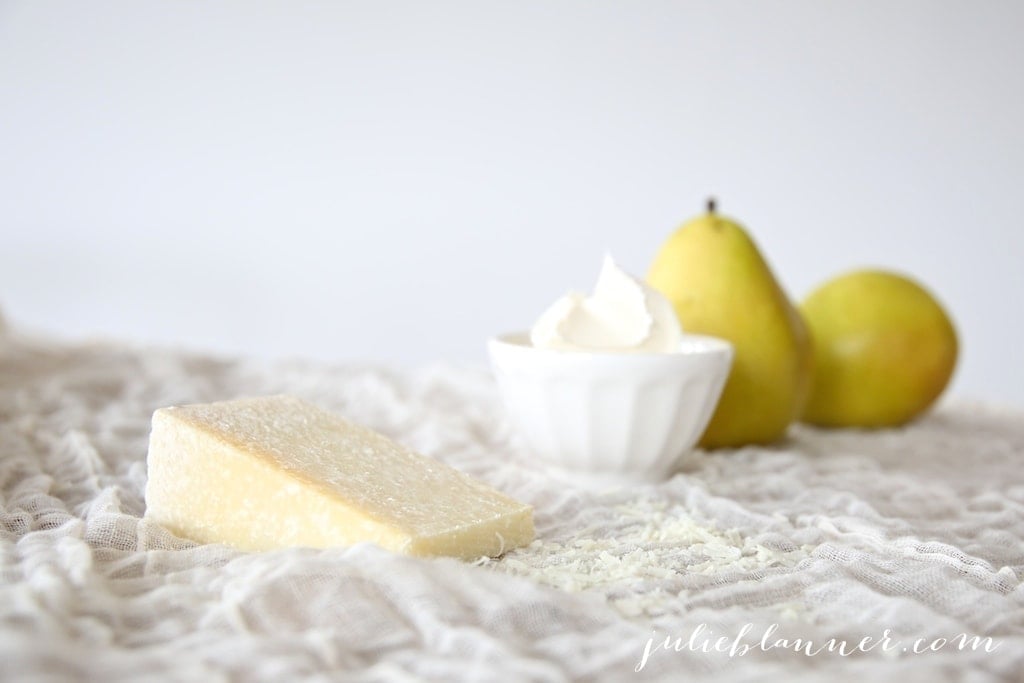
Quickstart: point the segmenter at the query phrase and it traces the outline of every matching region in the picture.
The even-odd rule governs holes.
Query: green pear
[[[940,302],[922,285],[906,275],[875,269],[863,269],[839,276],[815,290],[800,307],[812,333],[816,359],[811,391],[802,419],[818,426],[873,428],[899,426],[925,412],[942,394],[955,370],[959,347],[957,333],[951,318]]]
[[[773,442],[784,435],[788,427],[801,413],[809,391],[812,368],[811,346],[806,324],[785,294],[753,240],[741,225],[716,213],[713,201],[709,201],[707,213],[686,223],[670,236],[658,253],[646,277],[650,285],[663,293],[672,303],[685,332],[712,335],[731,341],[735,350],[734,362],[721,399],[699,445],[706,448],[729,447]]]

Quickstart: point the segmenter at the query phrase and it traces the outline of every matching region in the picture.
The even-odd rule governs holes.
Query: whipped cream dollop
[[[531,329],[530,340],[534,347],[564,350],[632,352],[671,352],[679,348],[683,333],[680,324],[671,304],[661,293],[619,268],[610,256],[606,255],[598,280],[590,296],[572,291],[558,300],[543,313]]]

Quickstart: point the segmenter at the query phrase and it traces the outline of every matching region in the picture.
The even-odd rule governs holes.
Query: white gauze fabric
[[[797,425],[779,446],[695,454],[674,479],[597,494],[550,479],[508,424],[491,376],[484,368],[440,366],[412,372],[296,361],[258,362],[104,343],[74,345],[7,335],[0,350],[0,679],[23,681],[297,681],[840,680],[1020,680],[1024,652],[1024,413],[961,400],[949,403],[908,428],[876,432],[820,431]],[[180,539],[143,519],[149,417],[160,406],[289,392],[372,428],[535,506],[538,541],[501,558],[469,562],[401,557],[367,544],[328,550],[299,549],[249,554]],[[773,628],[772,641],[880,638],[887,629],[892,643],[971,635],[993,638],[995,651],[948,646],[923,655],[894,649],[808,655],[785,647],[756,647],[743,654],[700,650],[720,635],[734,640],[746,627],[748,645]]]

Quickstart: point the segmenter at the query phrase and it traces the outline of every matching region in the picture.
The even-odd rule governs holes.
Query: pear
[[[809,389],[812,372],[812,352],[807,327],[774,276],[754,241],[740,224],[716,213],[714,200],[709,200],[707,213],[684,224],[661,247],[647,275],[647,282],[670,299],[685,332],[717,336],[733,343],[735,351],[734,363],[718,406],[699,444],[706,448],[731,447],[772,442],[783,436],[791,423],[801,414]]]
[[[952,320],[942,304],[920,283],[903,274],[875,269],[864,269],[841,275],[818,288],[801,304],[801,310],[812,332],[816,360],[811,392],[802,418],[805,422],[828,427],[884,428],[902,425],[928,410],[943,392],[953,375],[958,355],[958,337]]]

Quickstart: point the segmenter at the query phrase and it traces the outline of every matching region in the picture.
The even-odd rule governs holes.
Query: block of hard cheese
[[[329,547],[369,541],[388,549],[414,555],[446,555],[464,558],[494,556],[533,540],[532,507],[516,501],[438,461],[416,453],[371,430],[349,422],[293,397],[275,396],[159,409],[154,413],[147,461],[146,516],[177,534],[203,543],[222,543],[250,551],[294,546]]]

